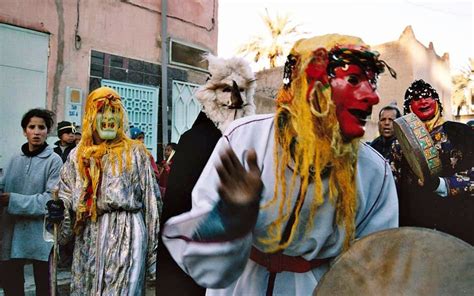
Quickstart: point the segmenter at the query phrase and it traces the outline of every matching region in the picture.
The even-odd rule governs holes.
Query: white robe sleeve
[[[391,228],[395,228],[398,227],[398,199],[394,179],[389,164],[385,162],[385,169],[382,184],[380,190],[373,193],[377,195],[374,196],[375,202],[371,203],[364,212],[364,217],[358,224],[356,230],[356,238],[360,238],[375,232]]]
[[[220,152],[230,145],[227,138],[223,137],[219,141],[192,192],[192,199],[193,203],[191,211],[170,219],[165,225],[163,232],[163,240],[171,255],[181,268],[187,273],[200,285],[207,288],[224,288],[230,285],[242,274],[248,259],[252,243],[252,233],[248,233],[242,237],[228,241],[211,241],[201,242],[193,240],[193,235],[198,226],[209,214],[219,199],[217,191],[219,179],[215,166],[220,162]]]

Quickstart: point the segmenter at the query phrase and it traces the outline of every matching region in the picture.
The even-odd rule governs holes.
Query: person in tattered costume
[[[255,76],[248,63],[245,59],[235,57],[227,59],[210,55],[206,55],[210,77],[196,92],[196,98],[203,107],[191,129],[181,135],[173,161],[173,168],[170,172],[166,194],[163,199],[164,203],[163,207],[162,224],[172,217],[191,210],[191,193],[215,146],[225,130],[233,120],[255,114],[255,108],[253,96],[256,88]],[[166,248],[161,248],[158,254],[159,269],[156,282],[156,295],[165,295],[171,292],[177,295],[205,295],[205,289],[194,282],[174,261]]]
[[[474,232],[471,226],[474,222],[474,132],[468,125],[451,121],[445,121],[442,115],[443,107],[437,91],[428,83],[421,79],[413,82],[406,90],[404,105],[404,114],[413,113],[423,122],[427,129],[439,154],[442,168],[438,176],[429,177],[425,182],[420,184],[417,177],[411,170],[398,141],[394,142],[390,159],[398,190],[400,210],[400,226],[415,226],[435,229],[455,236],[469,243],[474,246]]]
[[[82,140],[77,148],[71,152],[70,156],[62,168],[59,186],[59,202],[49,202],[48,210],[50,222],[63,219],[60,225],[59,243],[64,244],[74,236],[75,241],[72,268],[71,295],[143,295],[145,276],[154,278],[159,227],[159,210],[161,203],[159,191],[147,151],[144,145],[127,137],[124,130],[127,125],[126,114],[119,95],[111,88],[102,87],[92,91],[88,98],[85,109]]]
[[[378,74],[384,71],[385,63],[358,38],[338,35],[326,35],[298,41],[288,57],[284,72],[284,84],[277,97],[278,108],[276,114],[248,116],[232,123],[217,144],[193,191],[193,207],[191,211],[169,219],[163,230],[164,243],[178,264],[201,285],[207,287],[207,295],[310,295],[326,270],[330,261],[350,246],[353,240],[377,231],[398,226],[398,208],[395,186],[389,166],[379,154],[358,139],[363,135],[366,118],[379,101],[375,88]]]

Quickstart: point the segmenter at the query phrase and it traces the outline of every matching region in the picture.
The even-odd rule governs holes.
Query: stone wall
[[[273,113],[275,110],[275,100],[278,90],[281,86],[283,74],[283,67],[278,67],[276,68],[263,70],[257,73],[256,74],[257,84],[255,96],[254,100],[257,108],[256,112],[259,114],[266,113]]]

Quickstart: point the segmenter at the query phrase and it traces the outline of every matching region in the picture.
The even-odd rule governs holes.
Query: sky
[[[403,31],[408,25],[412,26],[416,38],[427,47],[432,41],[436,52],[440,57],[447,51],[450,56],[451,71],[455,73],[462,69],[466,69],[469,64],[469,57],[474,58],[474,35],[473,22],[474,6],[473,1],[463,0],[437,0],[427,1],[413,0],[409,1],[397,0],[355,0],[351,1],[343,0],[292,0],[219,0],[219,17],[218,55],[224,57],[235,56],[238,47],[247,41],[254,35],[264,32],[264,26],[260,16],[264,14],[266,7],[271,16],[288,14],[295,24],[300,24],[300,31],[308,32],[310,36],[334,33],[352,35],[360,37],[368,44],[375,45],[397,40]]]

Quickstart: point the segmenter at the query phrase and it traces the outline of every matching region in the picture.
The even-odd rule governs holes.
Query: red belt
[[[274,273],[279,273],[283,271],[293,272],[300,273],[304,273],[309,271],[324,264],[329,262],[331,258],[319,259],[315,259],[308,261],[303,258],[304,257],[298,256],[294,257],[285,255],[281,253],[276,253],[272,254],[264,253],[260,251],[254,247],[252,247],[250,255],[250,259],[260,265],[265,267],[269,272]]]

